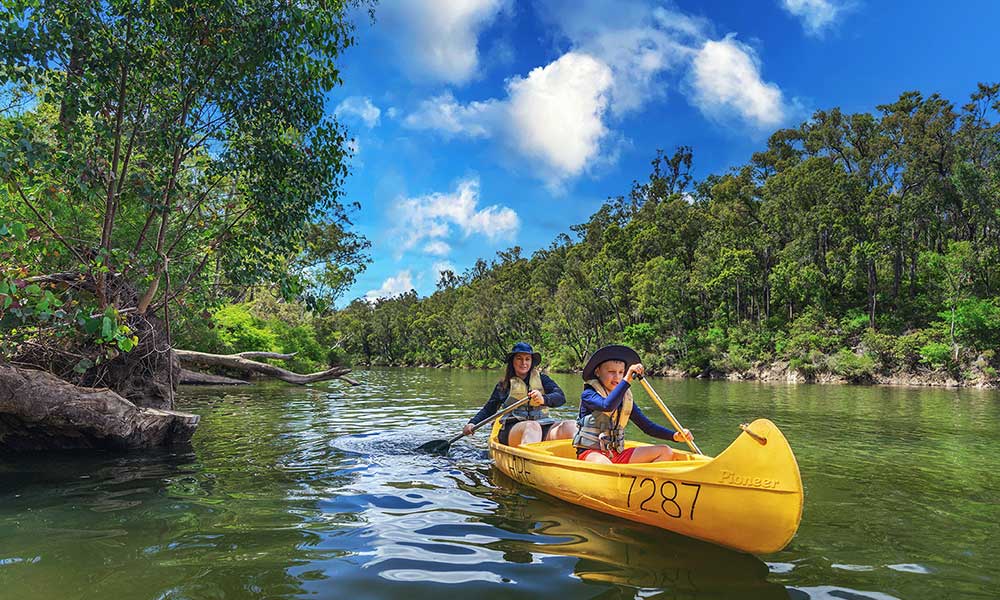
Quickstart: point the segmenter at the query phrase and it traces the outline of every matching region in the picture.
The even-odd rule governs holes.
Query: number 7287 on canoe
[[[788,442],[777,426],[767,419],[759,419],[746,426],[732,444],[715,458],[675,449],[681,460],[635,464],[601,464],[578,460],[570,440],[545,441],[514,448],[498,443],[499,424],[495,424],[490,439],[490,454],[497,468],[513,479],[571,503],[749,553],[764,554],[776,552],[785,547],[797,531],[803,508],[803,487],[797,463]],[[628,441],[626,448],[647,445],[641,442]]]

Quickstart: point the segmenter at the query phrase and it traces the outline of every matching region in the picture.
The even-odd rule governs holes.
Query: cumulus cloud
[[[471,178],[459,182],[453,193],[434,193],[418,197],[401,199],[395,208],[395,214],[400,215],[400,221],[393,233],[398,244],[396,248],[398,256],[424,242],[423,251],[433,255],[445,255],[442,251],[450,248],[445,239],[458,232],[465,238],[474,235],[481,236],[490,241],[512,238],[519,229],[520,221],[517,213],[510,208],[496,205],[479,208],[479,179]]]
[[[432,270],[435,277],[435,280],[439,278],[441,273],[448,271],[457,272],[455,266],[451,262],[447,261],[437,261],[432,266]]]
[[[549,185],[558,189],[564,181],[615,160],[618,147],[627,142],[614,128],[614,121],[656,99],[663,99],[670,85],[676,84],[692,104],[712,119],[740,119],[758,128],[777,125],[790,114],[778,85],[762,80],[761,63],[755,52],[732,35],[719,39],[710,22],[664,7],[650,7],[647,3],[626,0],[580,3],[573,0],[539,0],[537,7],[543,20],[561,41],[568,41],[571,49],[552,62],[507,80],[505,96],[463,103],[448,91],[421,102],[402,122],[409,129],[436,131],[448,137],[496,139],[532,166]]]
[[[762,80],[759,61],[752,48],[741,43],[731,35],[719,41],[707,41],[694,58],[692,68],[692,84],[699,108],[709,116],[724,117],[733,114],[760,128],[772,127],[780,124],[785,118],[785,105],[780,88],[776,85]]]
[[[508,6],[508,0],[394,0],[379,5],[377,16],[389,40],[396,48],[402,63],[412,77],[462,85],[474,78],[479,70],[478,37],[481,31],[490,25]]]
[[[391,276],[384,280],[380,288],[367,291],[365,297],[370,303],[380,298],[390,298],[408,292],[414,288],[410,270],[403,270],[393,276]]]
[[[357,118],[365,124],[370,129],[379,124],[381,112],[379,108],[373,104],[370,98],[358,96],[351,96],[342,101],[334,110],[334,114],[339,118],[346,116]]]
[[[781,0],[781,5],[787,12],[800,19],[807,34],[814,36],[821,36],[825,30],[833,26],[838,19],[849,7],[846,3],[835,0]]]
[[[602,119],[608,104],[608,91],[611,84],[611,73],[607,65],[588,55],[570,52],[548,65],[532,70],[526,79],[514,78],[508,85],[511,141],[526,155],[545,161],[559,178],[578,174],[587,166],[587,162],[598,152],[600,140],[608,131]]]
[[[619,116],[642,107],[646,102],[663,97],[667,88],[663,75],[683,65],[693,54],[693,48],[705,39],[710,25],[704,20],[662,7],[650,8],[646,3],[629,1],[579,3],[574,0],[546,0],[540,4],[540,13],[547,22],[578,51],[589,54],[608,65],[613,75],[610,106],[614,115]]]
[[[423,247],[423,252],[428,255],[447,256],[451,250],[451,246],[445,242],[440,240],[432,240]]]
[[[404,118],[404,126],[415,129],[433,129],[449,135],[499,138],[526,158],[541,163],[544,178],[554,184],[584,171],[600,150],[600,142],[609,131],[604,122],[612,79],[611,71],[605,63],[585,54],[569,52],[546,66],[533,69],[526,77],[514,77],[507,82],[507,98],[461,104],[449,92],[422,102],[415,112]]]
[[[490,137],[498,124],[498,118],[503,111],[502,103],[495,100],[465,104],[459,103],[451,92],[446,92],[438,96],[422,101],[414,112],[408,115],[403,121],[404,126],[418,130],[434,130],[451,135],[463,135],[471,137]]]

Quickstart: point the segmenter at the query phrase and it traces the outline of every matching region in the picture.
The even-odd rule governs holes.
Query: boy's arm
[[[629,420],[634,423],[646,434],[659,439],[674,441],[674,437],[675,431],[652,422],[642,412],[638,405],[633,404],[632,412]]]
[[[500,384],[498,383],[495,387],[493,392],[487,402],[469,422],[475,424],[492,415],[499,411],[504,398],[500,389]]]
[[[596,411],[607,412],[615,410],[621,405],[625,392],[630,388],[630,384],[623,379],[611,392],[605,399],[592,388],[586,385],[581,396],[582,404],[592,411]]]
[[[543,396],[545,405],[551,408],[562,406],[566,401],[564,393],[558,385],[547,375],[541,373],[541,381],[543,386],[544,392]]]

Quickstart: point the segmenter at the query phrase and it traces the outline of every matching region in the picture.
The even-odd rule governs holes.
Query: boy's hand
[[[675,432],[673,438],[675,442],[693,441],[693,434],[688,429],[684,429],[683,432]]]
[[[633,378],[636,374],[640,375],[644,375],[644,366],[640,363],[635,363],[629,367],[627,372],[625,376],[625,380],[631,383]]]
[[[473,430],[474,425],[472,423],[468,423],[464,426],[463,430],[463,434],[467,436],[473,434],[474,432],[474,428]]]
[[[529,404],[531,406],[540,406],[544,405],[544,398],[541,392],[535,390],[531,390],[528,395],[529,399],[530,397]]]

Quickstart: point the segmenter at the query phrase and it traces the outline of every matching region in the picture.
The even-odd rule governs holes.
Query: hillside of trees
[[[738,374],[777,365],[808,380],[829,373],[857,383],[900,374],[929,374],[979,384],[996,382],[1000,323],[1000,84],[981,84],[961,108],[940,96],[908,92],[873,113],[846,114],[838,109],[820,111],[799,127],[774,131],[765,148],[743,165],[696,182],[691,173],[692,151],[683,146],[671,154],[657,151],[648,179],[635,182],[626,195],[609,199],[589,219],[528,257],[514,246],[460,274],[443,272],[434,294],[423,298],[412,292],[372,303],[359,299],[324,320],[325,337],[356,361],[369,364],[493,367],[516,340],[531,340],[545,355],[550,369],[578,369],[592,350],[606,343],[623,342],[639,349],[647,365],[661,372],[679,370],[689,375]]]

